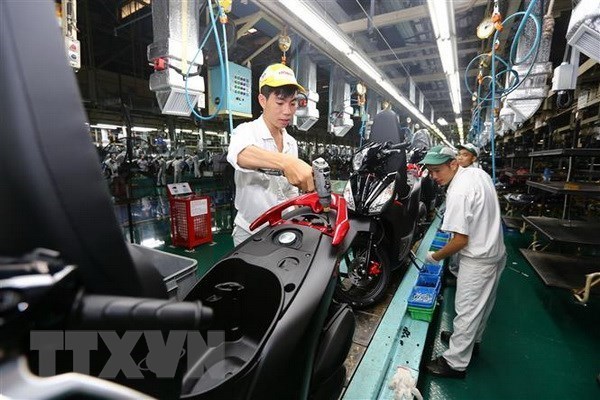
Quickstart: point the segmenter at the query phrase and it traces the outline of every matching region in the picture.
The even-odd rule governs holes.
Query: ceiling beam
[[[404,62],[411,63],[430,60],[438,60],[440,57],[439,52],[434,52],[434,53],[413,57],[403,60],[399,60]],[[376,65],[380,67],[389,65],[398,64],[399,61],[396,59],[390,60],[375,62]],[[463,49],[457,51],[459,56],[478,52],[477,48],[470,48],[468,49]]]
[[[239,39],[247,33],[249,29],[253,28],[264,16],[264,13],[260,12],[257,12],[246,17],[242,19],[234,21],[234,25],[238,25],[242,24],[242,26],[237,28],[236,38]]]
[[[280,38],[276,36],[275,36],[268,41],[259,48],[242,62],[241,65],[246,65],[254,58],[263,51],[270,46]]]
[[[391,25],[395,25],[405,21],[411,21],[424,18],[429,18],[429,14],[427,5],[420,5],[413,7],[407,8],[400,10],[377,15],[372,18],[374,26],[378,28]],[[355,20],[337,25],[344,33],[348,34],[367,30],[369,22],[367,17]],[[468,4],[455,6],[455,13],[458,14],[463,12],[470,11],[473,7],[487,4],[488,0],[470,0]]]
[[[407,46],[367,53],[368,56],[372,58],[393,55],[399,55],[403,54],[417,51],[430,50],[437,49],[437,44],[432,42],[432,44],[427,45],[419,44],[405,45]],[[478,43],[481,41],[476,37],[474,38],[470,38],[457,41],[457,45],[474,43]],[[478,49],[478,47],[468,47],[467,49],[473,48]]]
[[[423,83],[433,81],[446,81],[446,75],[442,72],[440,73],[433,73],[418,75],[412,75],[412,80],[416,83]],[[407,78],[394,78],[390,80],[392,83],[401,85],[405,83]],[[478,70],[473,69],[469,71],[468,76],[475,76],[478,74]]]

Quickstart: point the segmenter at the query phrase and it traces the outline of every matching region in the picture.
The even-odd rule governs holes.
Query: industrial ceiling
[[[492,0],[454,0],[457,61],[461,82],[461,113],[455,115],[426,0],[315,0],[308,2],[312,8],[320,11],[327,20],[335,23],[338,31],[346,35],[359,52],[365,56],[400,93],[409,98],[410,82],[414,82],[417,100],[420,92],[423,97],[423,113],[429,120],[433,109],[434,121],[441,117],[450,123],[447,127],[436,125],[450,140],[459,141],[455,121],[461,116],[466,130],[469,126],[472,100],[463,83],[465,68],[471,59],[478,54],[490,51],[490,40],[480,40],[475,33],[475,28],[485,17],[490,15],[493,4]],[[91,119],[107,118],[120,102],[128,103],[133,111],[148,115],[159,112],[152,94],[143,87],[152,71],[147,58],[147,47],[153,40],[150,0],[78,0],[78,22],[79,36],[82,43],[82,67],[79,73],[80,87]],[[320,27],[304,21],[303,32],[293,28],[299,23],[292,13],[274,12],[269,8],[274,1],[246,0],[234,0],[230,17],[230,61],[251,66],[256,76],[266,66],[281,59],[281,53],[276,40],[284,30],[292,39],[292,46],[288,53],[288,60],[308,53],[317,64],[321,119],[327,114],[327,93],[331,66],[337,63],[350,70],[346,79],[352,83],[366,80],[357,77],[341,60],[334,60],[322,50],[323,46],[306,33],[311,30],[318,31]],[[557,29],[551,59],[555,65],[561,63],[564,47],[564,33]],[[555,17],[568,19],[571,0],[560,0],[554,6]],[[504,15],[518,11],[521,6],[521,0],[498,2]],[[214,44],[209,42],[205,51],[205,63],[215,63]],[[503,40],[509,38],[514,27],[506,26],[502,36]],[[402,117],[410,117],[411,113],[400,107],[395,107]],[[477,71],[468,71],[468,79],[474,80]],[[325,123],[315,125],[315,129],[325,129]],[[124,9],[135,11],[124,17]],[[253,34],[248,31],[252,26],[257,30]],[[385,99],[385,94],[380,91],[381,99]]]

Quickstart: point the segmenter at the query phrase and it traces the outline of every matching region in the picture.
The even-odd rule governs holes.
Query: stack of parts
[[[441,278],[443,271],[442,265],[438,264],[425,264],[421,269],[415,285],[408,300],[408,310],[413,319],[429,322],[431,321],[436,305],[436,301],[441,287]],[[438,231],[431,245],[430,250],[434,251],[440,249],[448,242],[451,235]]]

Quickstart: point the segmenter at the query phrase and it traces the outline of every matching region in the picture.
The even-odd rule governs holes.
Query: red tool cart
[[[176,183],[167,185],[168,189],[171,218],[171,236],[172,244],[176,246],[184,247],[190,250],[203,243],[212,242],[212,238],[210,200],[210,196],[201,196],[194,194],[187,182],[185,183]]]

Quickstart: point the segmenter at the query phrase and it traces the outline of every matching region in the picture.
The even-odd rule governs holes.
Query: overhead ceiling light
[[[253,34],[257,32],[257,29],[253,28],[249,28],[247,31],[248,34]]]
[[[141,127],[132,127],[131,130],[135,132],[149,132],[157,130],[155,128]]]
[[[390,83],[370,59],[366,58],[361,52],[353,49],[354,44],[337,26],[330,22],[308,1],[292,0],[280,0],[276,2],[269,0],[257,0],[256,2],[259,6],[263,7],[276,15],[280,15],[282,11],[276,4],[280,5],[296,16],[293,20],[300,30],[304,30],[308,25],[311,36],[315,34],[338,52],[328,53],[327,47],[321,49],[342,65],[347,60],[341,60],[337,53],[340,52],[363,73],[362,79],[373,81],[384,91],[380,94],[389,96],[404,107],[420,121],[442,139],[445,143],[449,144],[446,138],[436,125],[430,121],[423,114],[410,100],[400,93],[395,86]],[[351,70],[356,70],[350,66],[347,66]]]
[[[110,124],[108,124],[98,123],[100,124],[90,125],[90,128],[105,129],[118,129],[122,127],[120,126]]]
[[[441,126],[447,126],[448,124],[448,122],[442,117],[441,117],[437,119],[437,123]]]
[[[311,25],[317,27],[318,32],[323,39],[330,43],[333,47],[346,54],[350,54],[351,50],[350,46],[346,40],[333,28],[329,24],[310,8],[300,1],[287,0],[283,1],[280,0],[280,3],[287,8],[300,19],[306,21],[310,21]]]
[[[459,114],[462,108],[461,99],[460,81],[458,69],[458,61],[456,39],[456,29],[455,25],[453,0],[440,1],[432,0],[428,0],[428,7],[443,70],[446,75],[449,89],[449,93],[454,113]]]
[[[462,117],[457,117],[456,119],[457,129],[458,127],[459,139],[461,144],[464,144],[464,134],[463,121]]]

